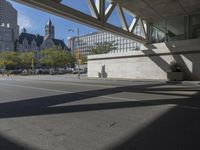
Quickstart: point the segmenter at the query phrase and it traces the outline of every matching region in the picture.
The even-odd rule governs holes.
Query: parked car
[[[40,69],[35,69],[35,73],[38,74],[49,74],[50,73],[49,69],[48,69],[38,68]]]
[[[49,69],[43,69],[42,75],[43,74],[49,74],[50,73]]]
[[[19,74],[24,75],[28,75],[29,73],[27,69],[25,69]]]
[[[21,69],[13,69],[15,70],[10,70],[10,74],[14,74],[17,75],[21,74],[23,70]]]
[[[65,70],[62,68],[55,68],[57,69],[51,68],[49,71],[51,75],[60,75],[65,74]]]
[[[78,70],[73,70],[72,73],[74,74],[78,74]]]
[[[72,68],[66,68],[65,71],[65,73],[72,73],[74,69]]]
[[[42,69],[35,69],[35,74],[42,74],[43,70],[42,72]]]

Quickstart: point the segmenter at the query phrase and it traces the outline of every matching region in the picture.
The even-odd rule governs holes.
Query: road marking
[[[68,91],[58,90],[43,88],[38,87],[26,86],[13,84],[1,83],[0,84],[7,86],[13,86],[11,87],[15,86],[13,87],[27,88],[35,90],[41,90],[51,92],[56,92],[66,94],[75,94],[85,96],[94,96],[96,95],[89,94],[85,94],[83,90],[83,92],[74,92]],[[98,97],[117,100],[128,101],[135,101],[136,99],[123,98],[119,97],[107,96],[95,96]]]
[[[98,96],[90,94],[85,94],[84,91],[80,92],[75,92],[60,90],[50,89],[37,87],[27,86],[13,84],[1,83],[0,84],[7,86],[18,87],[23,88],[27,88],[35,90],[41,90],[51,92],[55,92],[65,94],[73,94],[85,96],[93,96],[109,99],[115,100],[128,101],[136,102],[145,103],[153,104],[158,105],[166,105],[176,107],[187,109],[200,110],[200,108],[199,107],[189,106],[184,105],[170,104],[164,104],[152,103],[151,101],[147,102],[148,101],[144,102],[136,99],[130,98],[132,99],[128,98],[119,97],[109,96]]]
[[[74,83],[73,81],[73,83],[69,81],[66,83],[61,82],[63,81],[57,81],[60,83],[56,83],[56,81],[42,80],[43,81],[47,83],[53,84],[57,84],[60,85],[58,84],[67,85],[76,85],[90,87],[94,87],[109,88],[114,88],[118,86],[101,85],[94,85],[85,83],[79,84],[81,83]],[[34,82],[37,81],[35,82],[39,82],[41,81],[33,80]],[[29,80],[28,82],[30,82]]]
[[[64,81],[60,80],[53,80],[55,81],[46,80],[40,79],[42,80],[29,79],[7,79],[7,80],[3,80],[4,81],[10,80],[8,81],[13,81],[22,82],[24,81],[32,83],[33,82],[37,82],[41,83],[41,81],[45,82],[44,83],[56,84],[60,85],[58,84],[67,85],[76,85],[88,87],[93,87],[108,88],[114,88],[118,86],[104,85],[96,85],[84,83],[84,82],[80,84],[81,83],[74,83],[73,81],[63,80]],[[55,83],[58,82],[60,83]],[[66,83],[63,83],[64,82]]]
[[[136,101],[136,99],[131,98],[133,99],[125,98],[118,97],[106,96],[102,96],[100,97],[111,99],[113,99],[125,101]],[[138,101],[138,100],[137,99],[137,101]]]
[[[73,92],[67,91],[58,90],[43,88],[38,87],[26,86],[13,84],[1,83],[0,84],[7,86],[13,86],[11,87],[15,86],[13,87],[27,88],[35,90],[41,90],[51,92],[65,93],[71,93]]]

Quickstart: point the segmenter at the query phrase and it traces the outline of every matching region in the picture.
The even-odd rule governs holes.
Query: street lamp
[[[80,53],[79,55],[80,50],[79,47],[80,49],[79,44],[80,33],[79,28],[77,28],[77,30],[72,29],[68,29],[69,32],[77,32],[77,40],[78,38],[77,45],[77,56],[78,54],[77,59],[78,63],[77,61],[78,65],[78,78],[80,78]]]
[[[32,75],[36,74],[35,73],[34,60],[34,58],[32,56],[31,63],[32,71]]]

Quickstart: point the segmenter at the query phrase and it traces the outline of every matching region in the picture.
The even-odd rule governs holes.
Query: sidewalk
[[[176,84],[187,85],[193,85],[200,86],[200,81],[171,81],[161,80],[157,80],[143,79],[145,80],[139,79],[132,79],[114,78],[95,78],[87,77],[87,74],[81,74],[80,78],[79,79],[77,74],[66,74],[64,75],[36,75],[24,76],[20,76],[10,75],[9,77],[5,76],[0,76],[0,80],[44,80],[61,81],[66,81],[68,79],[75,81],[85,80],[96,81],[102,81],[106,82],[106,81],[110,82],[114,81],[112,82],[158,82],[162,83],[171,84],[178,85]]]

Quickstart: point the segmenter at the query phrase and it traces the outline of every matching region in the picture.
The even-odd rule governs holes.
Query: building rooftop
[[[27,33],[21,33],[19,37],[19,41],[18,41],[21,45],[23,41],[25,39],[25,37],[30,45],[32,41],[35,40],[37,44],[37,46],[39,46],[43,43],[44,39],[44,36],[38,35]],[[52,39],[55,45],[59,46],[59,45],[63,48],[66,46],[63,40],[56,39]]]

